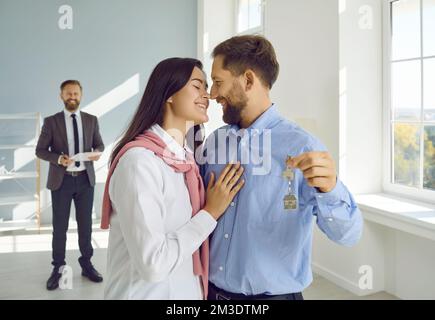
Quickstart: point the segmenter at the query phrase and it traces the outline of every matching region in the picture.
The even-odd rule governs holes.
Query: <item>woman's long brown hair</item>
[[[150,76],[144,93],[140,103],[133,117],[121,139],[116,144],[111,154],[109,165],[112,163],[124,145],[134,140],[137,136],[150,128],[155,124],[162,125],[164,112],[164,106],[168,98],[183,88],[189,80],[195,66],[202,70],[203,66],[199,60],[190,58],[170,58],[160,62],[154,69]],[[201,127],[197,126],[194,127],[195,132]]]

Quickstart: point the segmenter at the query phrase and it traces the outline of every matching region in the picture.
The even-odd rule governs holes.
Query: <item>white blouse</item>
[[[202,289],[199,277],[194,275],[192,254],[215,228],[217,223],[209,213],[203,210],[192,218],[192,209],[188,192],[183,173],[177,173],[161,159],[145,148],[131,148],[122,156],[112,176],[109,187],[109,193],[113,210],[111,215],[107,263],[106,285],[104,295],[104,299],[160,299],[165,300],[176,299],[183,300],[202,299]],[[160,126],[156,125],[150,129],[162,138],[177,158],[185,159],[185,150],[165,131]]]

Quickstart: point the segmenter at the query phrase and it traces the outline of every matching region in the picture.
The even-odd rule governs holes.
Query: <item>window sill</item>
[[[383,193],[377,194],[363,194],[354,196],[365,220],[377,223],[387,227],[406,232],[421,237],[435,241],[435,206],[422,202],[414,201]]]

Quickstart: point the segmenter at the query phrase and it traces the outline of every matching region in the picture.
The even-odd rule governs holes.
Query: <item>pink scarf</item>
[[[119,160],[128,149],[136,147],[143,147],[153,152],[159,157],[175,171],[184,173],[185,182],[186,182],[190,198],[192,209],[192,216],[196,215],[204,205],[205,199],[205,193],[202,179],[199,173],[199,169],[191,154],[187,154],[187,161],[183,161],[176,158],[175,155],[168,150],[166,145],[158,135],[150,131],[146,131],[142,134],[137,136],[134,141],[128,143],[122,148],[113,161],[110,168],[106,182],[103,199],[101,225],[101,229],[108,229],[110,222],[110,215],[112,211],[111,203],[108,191],[111,177]],[[193,270],[195,275],[201,276],[205,298],[207,298],[208,286],[209,256],[209,243],[208,238],[201,244],[201,254],[198,249],[193,255]]]

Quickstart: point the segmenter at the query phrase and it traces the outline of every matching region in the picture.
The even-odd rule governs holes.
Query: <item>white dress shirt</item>
[[[194,275],[192,255],[215,228],[217,223],[208,212],[201,210],[192,218],[192,209],[188,192],[183,173],[177,173],[161,159],[145,148],[136,147],[128,150],[121,158],[111,178],[109,192],[113,210],[111,215],[107,263],[107,277],[104,295],[105,299],[140,299],[165,300],[176,299],[185,300],[202,299],[202,289],[199,276]],[[162,138],[170,150],[180,159],[185,159],[185,150],[165,131],[157,124],[150,129]]]
[[[73,118],[70,116],[74,113],[68,111],[68,110],[64,109],[65,120],[67,136],[69,156],[72,157],[75,153],[74,129],[73,128]],[[79,153],[83,153],[84,149],[83,134],[83,130],[80,109],[75,112],[77,123],[78,128],[79,148]],[[80,161],[80,166],[76,167],[74,162],[69,166],[67,167],[67,171],[73,172],[74,171],[81,171],[86,170],[86,168],[83,161]]]

